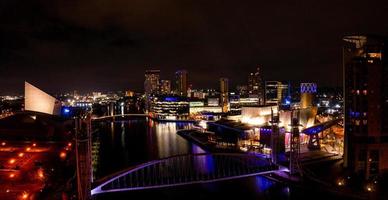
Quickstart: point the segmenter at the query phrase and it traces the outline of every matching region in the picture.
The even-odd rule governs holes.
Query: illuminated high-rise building
[[[366,178],[374,177],[375,175],[385,173],[388,169],[388,80],[388,60],[385,53],[388,52],[387,43],[387,39],[374,36],[356,35],[350,35],[343,38],[344,42],[343,55],[343,68],[344,72],[343,85],[344,88],[345,140],[344,165],[348,167],[352,170],[364,174]]]
[[[188,74],[186,70],[180,70],[175,73],[175,92],[177,95],[187,97],[188,83]]]
[[[300,96],[301,94],[300,101],[300,108],[303,109],[313,107],[313,104],[314,98],[317,92],[317,84],[315,83],[301,83],[300,86]]]
[[[223,113],[228,112],[229,102],[229,98],[228,91],[229,93],[228,86],[228,79],[226,78],[220,78],[220,101],[222,108]]]
[[[160,85],[160,90],[161,94],[170,94],[171,92],[171,81],[169,80],[161,80]]]
[[[236,88],[236,90],[238,94],[238,95],[243,96],[247,96],[248,94],[248,89],[247,85],[238,85]]]
[[[289,88],[287,84],[283,84],[282,82],[278,81],[266,81],[265,84],[265,103],[268,104],[273,104],[280,105],[284,102],[285,98],[289,96]]]
[[[149,95],[151,94],[155,94],[159,92],[159,88],[160,84],[159,79],[160,81],[160,70],[146,70],[145,73],[145,78],[144,87],[145,93]]]
[[[257,96],[259,101],[258,103],[259,105],[263,105],[264,103],[264,92],[263,81],[260,69],[260,67],[257,67],[257,71],[255,72],[250,73],[248,77],[248,91],[249,95],[255,95]]]

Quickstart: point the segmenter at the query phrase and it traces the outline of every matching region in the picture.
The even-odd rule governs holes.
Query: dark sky
[[[162,70],[161,78],[172,79],[174,70],[187,69],[194,88],[207,87],[217,87],[219,76],[229,77],[232,86],[245,83],[248,72],[253,71],[257,65],[262,66],[265,80],[293,80],[316,81],[319,85],[332,86],[341,85],[341,37],[348,33],[368,33],[388,35],[388,1],[358,0],[291,0],[284,1],[240,0],[91,0],[0,0],[0,94],[23,93],[23,81],[26,80],[49,92],[78,90],[83,91],[135,89],[141,91],[143,86],[144,70],[148,68],[157,68]]]

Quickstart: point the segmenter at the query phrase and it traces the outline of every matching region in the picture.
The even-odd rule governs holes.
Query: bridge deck
[[[101,193],[127,191],[183,185],[198,183],[212,182],[217,181],[244,177],[270,173],[279,169],[279,167],[260,157],[254,155],[242,154],[196,154],[192,155],[186,155],[176,156],[160,160],[150,162],[129,170],[109,179],[92,190],[92,196]]]
[[[335,119],[330,121],[329,121],[314,125],[314,126],[307,128],[303,130],[302,129],[302,133],[309,135],[311,135],[319,133],[337,124],[344,119]]]

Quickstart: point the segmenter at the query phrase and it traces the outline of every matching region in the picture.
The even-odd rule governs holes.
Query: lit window
[[[376,58],[381,59],[381,53],[368,53],[368,56],[371,58]]]

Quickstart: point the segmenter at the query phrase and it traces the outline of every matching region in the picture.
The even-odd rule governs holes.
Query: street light
[[[9,160],[9,164],[13,164],[17,161],[13,158]]]
[[[339,178],[341,179],[338,179],[337,184],[339,186],[344,186],[345,184],[345,180],[343,178]]]
[[[44,172],[42,168],[39,168],[38,171],[38,176],[40,179],[44,179]]]
[[[66,157],[66,153],[64,152],[60,152],[60,155],[59,155],[61,159],[65,159]]]
[[[374,190],[374,186],[371,184],[367,184],[366,186],[366,190],[369,192],[373,192]]]
[[[23,192],[21,198],[22,199],[27,199],[29,196],[30,195],[26,192]]]

